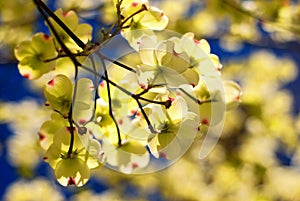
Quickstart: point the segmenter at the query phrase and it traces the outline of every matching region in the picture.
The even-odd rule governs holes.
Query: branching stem
[[[203,104],[204,103],[208,103],[213,101],[209,99],[205,100],[198,100],[198,99],[194,97],[183,89],[181,88],[179,88],[180,91],[184,93],[184,94],[188,96],[188,98],[189,98],[199,105]]]
[[[84,50],[86,46],[74,33],[70,30],[68,26],[63,23],[54,13],[54,12],[49,9],[49,8],[43,1],[39,0],[33,0],[34,2],[37,6],[39,10],[42,10],[46,12],[50,17],[52,17],[55,22],[67,33],[78,46]],[[44,18],[46,21],[45,17]]]
[[[95,81],[99,78],[105,80],[107,84],[107,88],[109,107],[109,114],[112,119],[113,120],[117,130],[118,140],[118,147],[122,146],[122,141],[120,129],[117,121],[113,113],[113,106],[111,92],[111,86],[113,86],[120,90],[124,93],[133,98],[136,102],[147,123],[149,129],[152,133],[156,133],[156,132],[149,119],[142,105],[141,101],[145,101],[149,103],[157,104],[165,106],[168,110],[172,103],[172,100],[160,101],[150,100],[141,96],[148,93],[151,88],[157,86],[148,86],[148,88],[141,92],[137,94],[135,94],[120,86],[109,79],[107,68],[104,60],[110,61],[118,66],[123,68],[131,72],[136,73],[136,70],[127,65],[109,58],[99,52],[98,51],[98,55],[101,61],[102,65],[104,69],[104,76],[96,71],[95,64],[92,57],[92,63],[93,69],[86,67],[79,62],[76,57],[79,56],[89,56],[89,51],[100,44],[95,43],[91,46],[88,46],[81,41],[68,27],[68,26],[57,17],[54,12],[49,9],[46,4],[39,0],[33,0],[37,7],[39,11],[45,20],[48,26],[61,47],[63,51],[57,57],[45,60],[45,62],[50,62],[63,57],[69,57],[74,65],[75,73],[74,82],[75,80],[74,89],[72,104],[70,107],[68,115],[69,129],[71,136],[70,143],[68,151],[68,157],[72,157],[74,143],[75,133],[75,126],[79,128],[79,126],[73,119],[73,112],[74,102],[76,97],[78,78],[78,68],[80,67],[89,72],[93,73]],[[146,5],[142,5],[141,9],[132,14],[125,19],[122,19],[120,5],[121,7],[122,0],[119,0],[117,6],[118,18],[117,22],[110,27],[106,33],[104,30],[104,38],[102,42],[116,35],[123,29],[125,24],[136,15],[148,9],[147,8]],[[55,29],[48,16],[49,16],[64,30],[83,51],[82,52],[72,53],[70,49],[66,46]],[[95,113],[97,92],[95,93],[94,108]],[[94,117],[94,113],[90,119],[91,121]],[[193,97],[187,93],[186,93],[189,97]],[[96,86],[94,81],[94,86]],[[113,32],[112,34],[109,32]]]
[[[110,83],[108,78],[108,74],[105,63],[103,57],[100,56],[100,59],[102,64],[104,68],[104,73],[105,77],[104,77],[107,83],[107,90],[109,106],[109,114],[113,121],[115,125],[117,130],[118,140],[118,145],[119,147],[122,146],[122,141],[121,136],[120,129],[113,113],[112,104],[111,94],[110,87]]]
[[[39,11],[45,20],[50,29],[65,53],[72,61],[74,65],[75,69],[75,78],[74,76],[75,82],[73,97],[73,101],[76,96],[77,87],[78,71],[78,66],[80,66],[81,65],[76,58],[69,49],[64,43],[55,29],[53,25],[49,19],[47,15],[47,13],[56,20],[54,16],[58,19],[60,19],[40,0],[33,0],[36,4]],[[71,135],[70,144],[68,151],[68,155],[70,158],[73,152],[74,138],[74,129],[75,131],[73,124],[73,103],[70,107],[68,115],[68,120],[70,127],[70,131]]]

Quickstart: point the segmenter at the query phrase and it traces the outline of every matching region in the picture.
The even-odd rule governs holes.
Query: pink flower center
[[[137,2],[132,2],[132,4],[130,4],[134,7],[136,7],[140,4]]]
[[[55,82],[54,83],[54,79],[53,79],[48,82],[48,86],[54,86]]]
[[[76,185],[76,182],[74,178],[70,177],[69,178],[67,186],[68,185]]]
[[[50,38],[50,36],[46,34],[43,34],[43,37],[47,42]]]
[[[27,79],[30,79],[31,75],[28,73],[24,74],[22,76]]]
[[[39,136],[39,140],[42,141],[46,138],[45,135],[39,132],[38,134]]]
[[[208,125],[209,125],[209,120],[205,118],[203,120],[202,118],[201,124]]]
[[[138,168],[138,164],[136,163],[132,163],[131,167],[132,165],[132,169],[134,169]]]

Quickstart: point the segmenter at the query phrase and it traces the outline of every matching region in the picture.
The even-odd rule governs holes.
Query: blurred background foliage
[[[48,166],[44,166],[38,140],[37,130],[50,113],[44,109],[40,85],[31,86],[18,75],[13,50],[16,44],[31,37],[33,33],[46,28],[31,1],[18,0],[0,1],[0,59],[1,63],[0,112],[0,141],[1,173],[1,194],[3,201],[40,200],[153,200],[250,201],[300,201],[300,157],[299,134],[300,125],[299,106],[299,82],[298,73],[300,62],[300,46],[299,42],[300,32],[300,5],[298,1],[286,0],[260,1],[240,0],[154,0],[149,2],[162,9],[170,19],[168,29],[181,33],[194,32],[198,39],[204,38],[210,41],[212,52],[218,55],[224,67],[222,71],[223,78],[237,81],[243,89],[242,105],[237,109],[227,112],[225,125],[222,136],[217,145],[207,158],[201,160],[198,158],[201,141],[196,141],[183,158],[170,167],[159,172],[146,175],[124,175],[105,168],[101,168],[92,172],[93,179],[83,188],[63,188],[56,183]],[[95,37],[102,27],[110,24],[116,16],[110,0],[62,0],[52,1],[48,0],[48,4],[53,8],[61,7],[65,10],[75,10],[80,17],[93,25]]]

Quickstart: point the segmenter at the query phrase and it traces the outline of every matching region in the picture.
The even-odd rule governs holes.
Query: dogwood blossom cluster
[[[52,78],[47,81],[44,88],[45,104],[52,112],[50,119],[44,122],[38,132],[41,146],[44,150],[44,159],[53,169],[58,182],[65,186],[71,185],[82,186],[89,180],[90,170],[104,165],[124,173],[140,173],[158,170],[166,167],[160,163],[151,162],[162,160],[173,162],[181,157],[197,137],[210,135],[209,129],[223,122],[226,106],[230,109],[236,108],[241,100],[241,88],[232,81],[222,81],[220,72],[222,67],[217,56],[211,53],[210,46],[205,39],[197,40],[193,33],[187,33],[181,36],[162,31],[168,25],[168,17],[158,8],[150,6],[148,1],[144,0],[113,1],[118,16],[115,23],[107,30],[103,30],[102,42],[92,42],[92,27],[88,24],[80,24],[74,11],[65,12],[60,8],[46,19],[46,23],[50,30],[51,36],[43,33],[36,33],[31,40],[22,42],[15,50],[16,57],[19,61],[19,72],[27,79],[39,79],[51,74]],[[127,55],[118,55],[118,48],[124,48],[119,41],[118,33],[136,59],[134,63],[121,58]],[[114,49],[117,55],[112,57],[103,50],[107,47]],[[35,0],[37,5],[40,10],[44,7],[39,0]],[[70,69],[75,71],[70,74]]]

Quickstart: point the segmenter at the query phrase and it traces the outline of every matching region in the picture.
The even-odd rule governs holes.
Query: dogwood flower
[[[241,90],[240,86],[236,83],[232,81],[223,81],[224,90],[225,92],[225,96],[226,110],[229,110],[237,108],[241,102],[242,91]]]
[[[80,125],[85,125],[93,120],[94,106],[94,91],[95,89],[92,80],[91,80],[87,78],[80,78],[77,82],[76,89],[74,87],[74,94],[76,90],[76,94],[73,101],[74,102],[73,107],[73,117],[74,121]]]
[[[204,39],[198,40],[194,38],[194,33],[190,32],[184,34],[181,38],[175,37],[170,38],[169,40],[174,42],[175,43],[175,47],[174,48],[176,52],[187,52],[185,53],[189,56],[190,62],[190,67],[195,68],[197,68],[200,74],[201,77],[201,75],[208,76],[215,76],[219,75],[219,71],[221,70],[222,66],[219,61],[219,58],[215,55],[210,52],[211,51],[209,43]]]
[[[15,49],[15,54],[16,58],[20,61],[18,67],[20,74],[24,77],[28,79],[36,79],[40,77],[44,74],[54,69],[55,65],[55,61],[51,61],[47,62],[47,59],[51,59],[57,56],[57,52],[55,48],[53,38],[43,33],[36,33],[30,41],[24,41],[19,44]]]
[[[138,29],[140,29],[162,30],[167,26],[168,22],[168,18],[163,12],[163,11],[155,7],[151,6],[149,6],[149,4],[147,0],[126,0],[121,2],[121,15],[126,19],[130,17],[131,17],[131,19],[127,21],[124,25],[125,28],[128,24],[130,27],[121,31],[126,32],[129,30]],[[145,9],[144,10],[138,13],[137,12],[141,10],[143,9]]]
[[[186,71],[190,65],[188,55],[184,52],[179,53],[175,51],[175,45],[172,41],[164,40],[158,43],[152,38],[147,36],[143,36],[139,42],[139,53],[142,64],[137,66],[137,73],[140,84],[145,86],[152,85],[165,85],[173,87],[177,87],[183,84],[189,83],[182,77],[182,73]]]
[[[53,110],[58,112],[65,117],[67,117],[72,103],[73,87],[73,85],[70,79],[64,75],[57,75],[51,80],[47,83],[44,89],[44,94],[47,100],[47,101],[46,105],[51,107]]]
[[[181,96],[178,96],[173,99],[172,105],[168,110],[158,105],[153,104],[149,104],[147,107],[150,121],[151,121],[157,133],[153,133],[149,136],[148,143],[149,148],[152,154],[157,158],[166,158],[170,160],[174,160],[182,155],[193,141],[195,136],[198,131],[199,120],[196,113],[189,111],[187,105],[185,101]]]
[[[60,74],[51,79],[47,84],[44,89],[44,94],[47,100],[46,105],[52,107],[50,108],[59,113],[64,117],[68,117],[70,109],[72,105],[72,112],[74,121],[79,125],[84,125],[92,120],[94,109],[93,95],[94,87],[93,83],[90,79],[86,78],[80,78],[75,86],[69,78],[64,75]],[[76,97],[73,97],[74,92]],[[76,94],[74,91],[76,89]]]
[[[73,11],[64,12],[61,8],[59,9],[58,9],[54,12],[59,19],[67,26],[68,26],[71,31],[82,41],[86,43],[91,40],[92,36],[92,27],[88,24],[84,24],[86,23],[79,24],[79,20],[77,14]],[[49,18],[54,28],[60,37],[60,38],[63,42],[71,51],[75,53],[76,53],[78,49],[79,51],[82,50],[64,30],[50,17],[51,18]],[[60,47],[60,46],[56,39],[55,38],[55,43],[56,47]]]
[[[103,151],[106,157],[106,162],[111,166],[118,169],[119,170],[124,173],[132,173],[138,171],[138,170],[147,166],[150,160],[150,155],[145,146],[138,141],[132,139],[127,135],[123,133],[122,132],[122,137],[123,141],[122,141],[121,145],[118,145],[117,141],[110,138],[111,139],[105,138],[103,140]]]
[[[44,122],[40,128],[38,132],[39,137],[39,141],[41,146],[44,150],[47,150],[53,142],[54,135],[59,129],[68,125],[68,121],[62,117],[62,116],[55,112],[51,114],[51,119]]]
[[[73,148],[71,152],[69,152],[70,143],[71,139],[71,134],[70,127],[62,127],[55,133],[53,139],[53,143],[48,149],[45,154],[44,159],[54,169],[56,178],[61,185],[66,186],[71,185],[75,185],[79,187],[85,184],[89,180],[90,174],[90,170],[99,166],[102,157],[101,146],[99,142],[93,139],[90,139],[90,135],[82,135],[80,138],[75,128],[72,135],[74,135]]]

